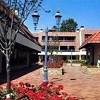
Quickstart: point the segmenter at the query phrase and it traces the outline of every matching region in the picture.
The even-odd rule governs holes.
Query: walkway
[[[65,71],[64,75],[50,76],[49,75],[49,80],[55,82],[57,85],[62,84],[64,86],[64,90],[70,95],[74,95],[80,97],[80,100],[100,100],[100,75],[89,75],[85,73],[83,73],[78,65],[76,66],[70,67],[70,65],[63,64],[65,65],[63,67]],[[16,78],[11,81],[14,82],[18,82],[22,81],[24,82],[28,82],[32,84],[37,85],[41,83],[43,78],[40,72],[40,66],[38,69],[32,70],[22,76]],[[16,71],[16,75],[17,74],[19,73],[20,74],[20,72],[22,72],[25,70],[21,70],[19,71],[18,72],[18,73]],[[1,84],[4,85],[6,84]]]

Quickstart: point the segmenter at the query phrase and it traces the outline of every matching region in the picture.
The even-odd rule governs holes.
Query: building
[[[38,53],[41,52],[41,45],[37,42],[32,34],[24,24],[20,27],[20,28],[17,35],[15,39],[15,44],[12,49],[13,49],[13,50],[10,61],[10,65],[11,69],[14,69],[22,67],[30,66],[32,63],[37,62],[38,62]],[[5,17],[9,19],[9,24],[12,16],[12,12],[8,9],[10,8],[7,8],[5,4],[1,1],[0,4],[0,73],[3,72],[5,72],[6,68],[6,60],[5,56],[2,52],[4,51],[2,51],[3,37],[4,35],[6,32],[3,31],[4,19]],[[15,16],[14,20],[15,24],[16,22],[18,19],[18,18],[19,17]],[[8,39],[9,39],[9,35],[8,36],[7,34],[7,38]],[[13,31],[15,32],[15,30],[13,27]],[[9,34],[10,34],[10,31],[8,31],[8,33]],[[8,28],[9,30],[11,29],[9,28]],[[8,24],[7,25],[8,27]],[[14,34],[13,35],[14,37]]]
[[[94,33],[100,31],[100,30],[90,30],[84,29],[83,25],[80,29],[75,32],[48,32],[48,55],[51,55],[50,48],[52,49],[52,55],[59,55],[57,56],[62,57],[62,59],[66,60],[70,60],[72,56],[73,61],[74,60],[85,60],[86,58],[86,53],[85,49],[83,49],[79,50],[79,48],[82,44],[82,42],[86,40],[88,38]],[[33,35],[40,44],[41,44],[42,48],[42,52],[40,53],[39,54],[40,57],[43,61],[45,53],[44,51],[45,45],[45,32],[41,31],[38,33],[34,33]],[[55,48],[57,49],[54,49]]]
[[[80,47],[80,49],[85,48],[86,50],[86,61],[93,65],[95,65],[100,66],[100,31],[96,33],[95,32],[92,36],[91,34],[91,38],[90,36],[86,41],[84,41]]]

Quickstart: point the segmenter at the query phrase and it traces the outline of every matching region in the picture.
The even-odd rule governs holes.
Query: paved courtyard
[[[81,66],[75,65],[74,64],[72,68],[70,65],[69,63],[69,65],[65,64],[64,63],[63,68],[65,72],[64,75],[50,75],[49,77],[49,81],[52,81],[56,83],[57,85],[62,84],[64,87],[64,91],[66,91],[69,95],[73,95],[78,96],[80,100],[100,100],[100,74],[96,75],[95,73],[95,75],[91,75],[86,73],[83,73],[80,67]],[[33,67],[33,69],[31,68],[30,70],[28,69],[25,70],[25,69],[13,72],[11,75],[12,77],[14,78],[12,78],[12,82],[17,83],[15,82],[19,83],[20,81],[32,83],[31,84],[37,85],[41,83],[43,78],[43,74],[42,76],[40,69],[41,67],[39,66],[37,70],[36,65],[33,66],[35,66],[35,70]],[[5,83],[0,83],[1,84],[4,86],[7,84]],[[17,76],[16,78],[12,76]],[[25,72],[27,73],[24,73]],[[20,75],[18,76],[17,75]]]

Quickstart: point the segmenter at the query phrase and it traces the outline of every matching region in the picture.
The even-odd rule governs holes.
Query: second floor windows
[[[58,36],[53,37],[55,36],[48,36],[48,41],[54,42],[53,41],[66,42],[75,42],[76,38],[75,36],[68,36],[64,37],[60,36],[56,37]],[[45,40],[45,36],[42,36],[42,40],[44,43]]]
[[[73,52],[76,51],[76,47],[74,46],[48,46],[48,51],[56,51],[67,52],[71,52],[72,49]],[[45,50],[45,46],[43,46],[42,49],[43,52]]]

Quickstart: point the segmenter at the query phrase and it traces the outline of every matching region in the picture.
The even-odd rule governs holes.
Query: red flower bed
[[[69,96],[66,92],[62,91],[63,90],[63,86],[61,85],[57,86],[52,82],[47,83],[43,83],[38,86],[31,85],[30,83],[26,83],[20,82],[20,83],[16,85],[12,83],[11,84],[11,98],[6,98],[6,94],[7,94],[6,90],[4,90],[0,85],[0,100],[78,100],[78,99],[77,97],[73,97]]]
[[[61,68],[63,65],[63,60],[57,60],[59,61],[54,61],[52,62],[48,61],[47,64],[48,68]]]

